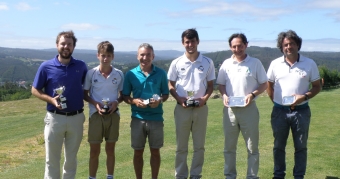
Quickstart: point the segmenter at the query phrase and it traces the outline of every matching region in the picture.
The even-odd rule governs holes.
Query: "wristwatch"
[[[304,94],[305,98],[305,102],[307,100],[309,100],[309,96],[306,94]]]

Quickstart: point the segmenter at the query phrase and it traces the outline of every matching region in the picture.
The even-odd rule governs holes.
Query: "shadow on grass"
[[[325,179],[339,179],[339,177],[328,176],[327,175]]]

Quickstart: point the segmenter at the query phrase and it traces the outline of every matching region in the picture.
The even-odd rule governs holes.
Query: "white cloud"
[[[34,8],[28,4],[24,2],[21,2],[15,5],[16,9],[20,10],[21,11],[26,11],[36,9]]]
[[[252,5],[255,3],[248,2],[242,1],[244,2],[232,2],[230,3],[222,1],[200,0],[192,0],[190,1],[201,2],[202,6],[198,8],[195,8],[190,11],[176,12],[169,15],[175,17],[194,16],[192,15],[201,16],[205,16],[209,15],[220,16],[245,17],[248,19],[262,20],[275,19],[284,14],[288,14],[292,11],[288,9],[283,7],[277,3],[272,4],[268,4],[262,7],[258,6],[260,4]]]
[[[100,26],[87,23],[78,23],[80,24],[72,23],[68,23],[70,24],[65,24],[61,26],[61,29],[66,30],[96,30],[100,28]]]
[[[9,10],[9,6],[8,8],[7,4],[3,3],[0,3],[0,11],[5,10]]]
[[[333,9],[339,9],[340,7],[340,1],[338,0],[326,0],[328,1],[322,0],[312,0],[312,1],[308,3],[307,2],[308,6],[316,8]]]
[[[336,12],[332,13],[330,13],[327,15],[335,19],[336,22],[340,22],[340,12]]]

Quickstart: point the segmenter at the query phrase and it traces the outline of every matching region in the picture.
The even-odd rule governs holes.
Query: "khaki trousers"
[[[190,171],[190,177],[200,177],[204,161],[204,157],[205,147],[204,149],[206,132],[208,111],[208,107],[205,105],[199,108],[193,107],[184,108],[180,105],[177,104],[174,111],[176,130],[176,140],[177,144],[175,164],[175,174],[176,178],[188,178],[188,174],[189,174],[187,162],[188,148],[188,144],[190,133],[192,133],[193,147],[193,156]]]
[[[236,165],[236,155],[237,143],[240,131],[241,131],[243,137],[247,148],[248,156],[247,163],[248,161],[247,179],[252,179],[257,178],[258,171],[259,165],[259,152],[258,148],[259,138],[259,113],[255,102],[253,102],[245,107],[234,107],[230,108],[224,107],[223,114],[224,112],[223,121],[223,125],[225,138],[224,153],[225,162],[224,167],[224,173],[227,179],[236,179],[237,174]]]
[[[44,120],[45,124],[44,134],[45,142],[46,153],[45,174],[44,179],[60,179],[60,165],[62,145],[64,144],[64,153],[65,157],[63,169],[62,179],[74,179],[76,174],[77,164],[77,154],[80,144],[82,140],[83,132],[83,124],[85,120],[84,113],[80,113],[76,115],[72,116],[68,116],[47,112],[46,116]]]

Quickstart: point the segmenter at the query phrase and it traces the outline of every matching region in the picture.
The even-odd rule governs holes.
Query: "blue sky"
[[[233,33],[240,32],[245,33],[249,41],[249,46],[276,47],[276,39],[279,32],[291,29],[297,32],[303,38],[302,51],[340,51],[340,0],[146,0],[142,1],[132,0],[113,1],[115,0],[81,1],[26,0],[22,1],[12,0],[0,1],[0,47],[40,49],[55,48],[55,38],[59,32],[73,29],[78,39],[77,49],[96,49],[96,45],[101,41],[108,40],[114,45],[116,51],[135,51],[140,44],[146,42],[152,44],[156,50],[177,50],[184,51],[181,41],[181,33],[187,28],[196,28],[200,37],[199,51],[214,51],[229,50],[228,43],[228,37]]]

